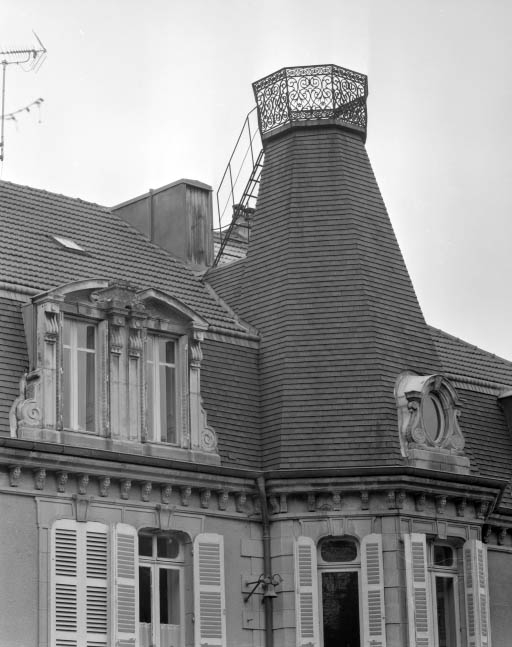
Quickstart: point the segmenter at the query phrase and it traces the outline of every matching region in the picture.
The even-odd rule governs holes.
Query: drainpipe
[[[272,574],[271,565],[271,552],[270,529],[270,525],[265,484],[265,480],[263,476],[259,476],[256,481],[259,493],[261,505],[262,523],[262,529],[264,573],[265,577],[271,578]],[[265,619],[265,647],[273,647],[274,643],[273,638],[273,618],[272,597],[265,596],[263,597],[265,607],[264,611]]]

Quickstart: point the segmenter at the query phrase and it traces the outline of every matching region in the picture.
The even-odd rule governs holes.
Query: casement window
[[[403,535],[407,589],[409,643],[421,647],[490,647],[489,609],[486,555],[486,547],[479,540],[468,540],[461,547],[445,542],[427,542],[425,534],[413,533]],[[464,623],[466,628],[464,637],[461,630]]]
[[[160,336],[148,333],[146,344],[147,416],[148,440],[173,444],[178,444],[178,415],[180,398],[179,397],[178,366],[180,362],[180,347],[175,339]]]
[[[317,547],[309,537],[299,537],[295,543],[295,583],[297,626],[297,645],[302,646],[311,645],[315,647],[360,647],[385,647],[384,604],[384,589],[381,536],[374,534],[365,537],[360,544],[350,537],[327,537],[320,541]]]
[[[141,531],[138,536],[139,590],[139,625],[140,647],[165,647],[169,645],[180,647],[184,646],[184,547],[179,535],[175,533],[160,533],[154,534],[148,531]]]
[[[95,432],[97,421],[97,384],[98,380],[97,361],[97,327],[94,322],[82,321],[67,317],[63,318],[62,333],[63,362],[62,367],[62,415],[64,428],[79,431]]]
[[[139,533],[130,525],[118,523],[111,527],[102,523],[82,522],[65,519],[56,521],[51,530],[49,609],[50,647],[170,647],[183,647],[193,642],[191,624],[187,633],[185,618],[194,616],[194,644],[215,647],[226,647],[226,618],[223,537],[215,534],[200,534],[195,537],[193,564],[190,555],[190,542],[185,542],[181,533],[144,530]]]
[[[459,567],[456,547],[447,544],[434,542],[430,546],[431,579],[435,638],[437,647],[458,647],[460,643],[459,639],[460,629],[459,598],[458,596],[459,584],[458,572]]]

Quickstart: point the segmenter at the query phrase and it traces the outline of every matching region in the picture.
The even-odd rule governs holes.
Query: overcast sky
[[[333,63],[368,74],[370,95],[367,149],[427,322],[496,354],[512,359],[511,302],[507,285],[512,276],[511,234],[512,172],[512,1],[500,0],[200,0],[3,0],[0,9],[0,45],[2,49],[34,46],[33,28],[49,51],[46,61],[37,74],[9,65],[6,82],[6,112],[18,110],[41,96],[44,100],[40,124],[37,109],[6,123],[2,179],[42,188],[110,206],[185,176],[217,186],[247,112],[254,106],[251,82],[284,66]]]

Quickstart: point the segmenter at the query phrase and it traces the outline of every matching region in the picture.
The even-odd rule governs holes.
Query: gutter
[[[261,504],[262,528],[263,555],[264,569],[264,578],[270,581],[272,577],[271,556],[270,522],[269,517],[266,491],[265,486],[265,478],[261,475],[256,479],[256,483],[259,493]],[[265,647],[273,647],[274,643],[273,638],[273,618],[272,597],[264,595],[263,599],[265,607],[264,609],[265,623]]]

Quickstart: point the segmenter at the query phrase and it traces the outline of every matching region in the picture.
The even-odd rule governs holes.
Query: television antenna
[[[0,51],[0,63],[2,67],[2,90],[0,126],[0,162],[3,162],[4,158],[5,143],[4,136],[4,128],[6,119],[12,115],[5,115],[6,70],[8,65],[19,65],[25,72],[34,71],[38,72],[46,57],[47,51],[36,33],[32,31],[38,43],[35,47],[29,48],[22,48],[8,49]],[[41,103],[42,99],[37,101]]]

